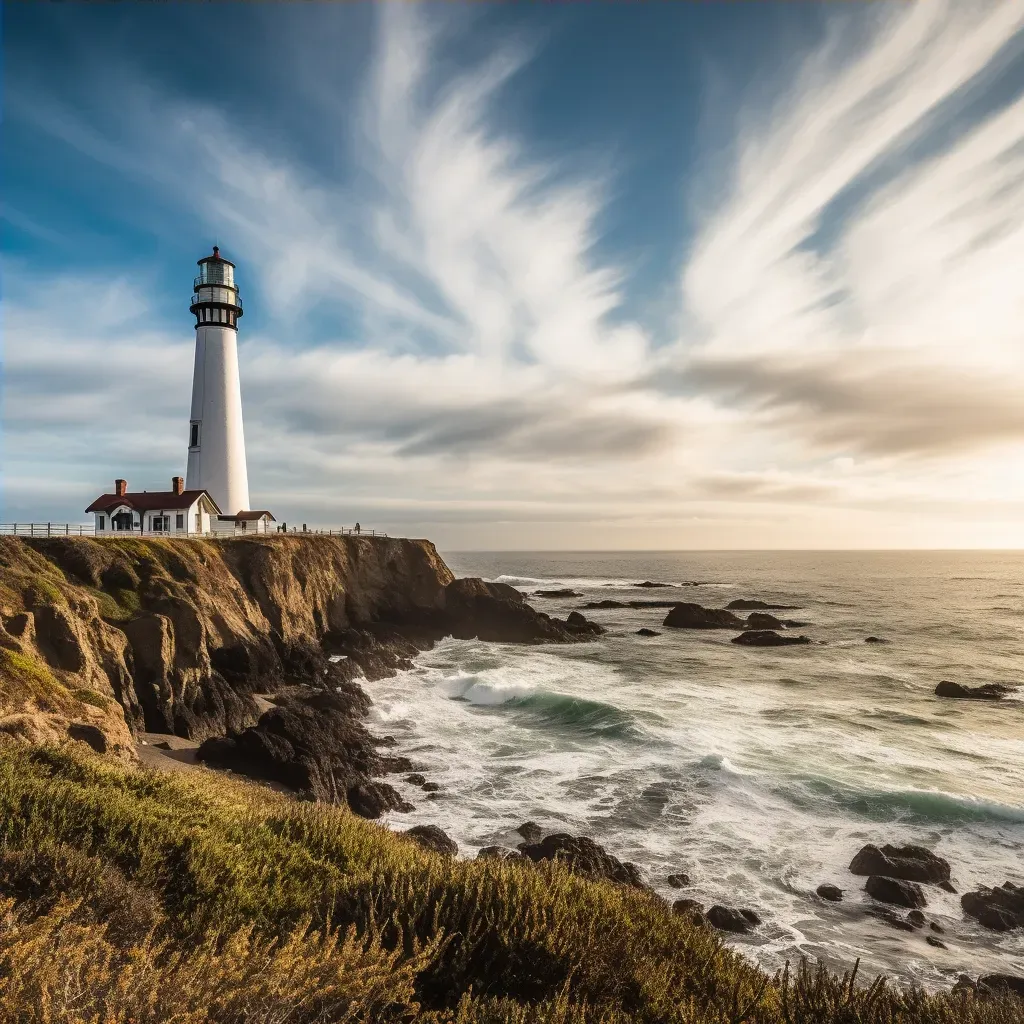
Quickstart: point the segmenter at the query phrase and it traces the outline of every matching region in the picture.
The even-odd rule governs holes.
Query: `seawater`
[[[745,649],[729,642],[735,631],[674,630],[662,626],[667,608],[585,611],[609,631],[592,643],[522,646],[446,640],[420,658],[412,671],[369,685],[376,730],[396,736],[402,751],[445,790],[436,800],[398,781],[418,809],[391,819],[394,828],[432,821],[449,832],[468,856],[483,845],[518,843],[514,828],[529,818],[549,829],[590,836],[619,857],[637,862],[660,894],[755,908],[766,923],[752,935],[728,940],[770,969],[803,955],[843,968],[860,957],[862,970],[933,988],[947,985],[959,972],[1024,971],[1024,936],[992,934],[962,916],[958,897],[928,886],[926,914],[944,928],[945,951],[866,914],[871,902],[846,866],[864,842],[920,843],[948,858],[960,893],[980,884],[1024,883],[1024,698],[995,703],[941,700],[932,693],[938,681],[1023,683],[1024,553],[453,553],[445,557],[456,573],[508,583],[524,592],[569,586],[584,597],[531,602],[559,617],[591,600],[679,599],[719,608],[738,596],[798,607],[777,615],[805,621],[811,647]],[[844,903],[825,904],[812,894],[825,881],[847,890]],[[666,886],[667,874],[685,871],[694,884],[683,892]],[[683,585],[679,590],[637,588],[643,580]],[[662,631],[656,638],[637,637],[642,625]]]

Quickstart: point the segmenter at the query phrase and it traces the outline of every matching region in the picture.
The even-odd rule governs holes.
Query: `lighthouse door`
[[[114,530],[132,530],[133,522],[133,516],[131,512],[121,512],[112,517],[111,523]]]

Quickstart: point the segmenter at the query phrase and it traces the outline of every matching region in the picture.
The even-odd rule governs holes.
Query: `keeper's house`
[[[267,511],[243,511],[226,516],[206,490],[185,490],[183,477],[172,477],[172,490],[166,491],[128,492],[126,479],[116,479],[114,493],[101,495],[84,511],[95,514],[95,536],[129,532],[166,535],[193,536],[227,533],[268,533],[275,518]]]

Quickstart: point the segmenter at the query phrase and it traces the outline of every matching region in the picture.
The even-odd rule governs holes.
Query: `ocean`
[[[934,988],[949,986],[959,973],[1024,972],[1024,934],[997,935],[963,916],[958,897],[928,886],[926,915],[943,929],[944,950],[925,943],[929,929],[908,934],[867,913],[873,903],[846,868],[863,843],[918,843],[948,858],[959,893],[981,884],[1024,883],[1024,693],[999,703],[946,700],[933,695],[938,681],[1023,683],[1024,553],[877,552],[455,553],[444,555],[453,572],[511,584],[525,593],[568,586],[583,597],[530,600],[559,618],[590,600],[677,599],[719,608],[737,597],[790,606],[813,645],[754,650],[729,643],[736,632],[663,628],[665,608],[584,611],[608,631],[592,643],[522,646],[445,640],[397,677],[366,685],[374,701],[374,730],[387,733],[441,791],[434,799],[401,781],[396,784],[418,809],[392,818],[391,826],[438,823],[470,857],[483,845],[520,843],[514,828],[525,821],[593,838],[618,857],[636,862],[659,894],[755,909],[765,922],[752,933],[727,940],[770,970],[804,955],[842,968],[860,957],[862,971]],[[813,894],[826,881],[845,889],[844,902],[830,905]],[[665,878],[676,871],[690,875],[690,888],[672,889]],[[671,583],[679,590],[637,588],[641,581]],[[635,635],[643,625],[660,632],[655,638]]]

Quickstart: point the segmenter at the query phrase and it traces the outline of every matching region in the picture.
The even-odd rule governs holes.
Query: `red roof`
[[[96,499],[84,512],[108,513],[123,505],[141,513],[152,511],[187,509],[203,495],[219,514],[220,509],[206,490],[185,490],[180,493],[174,491],[156,492],[133,492],[122,495],[112,494],[105,494]]]
[[[276,521],[275,517],[268,510],[249,510],[238,512],[235,516],[223,517],[220,518],[232,518],[238,521],[257,521],[265,516],[272,521]]]

